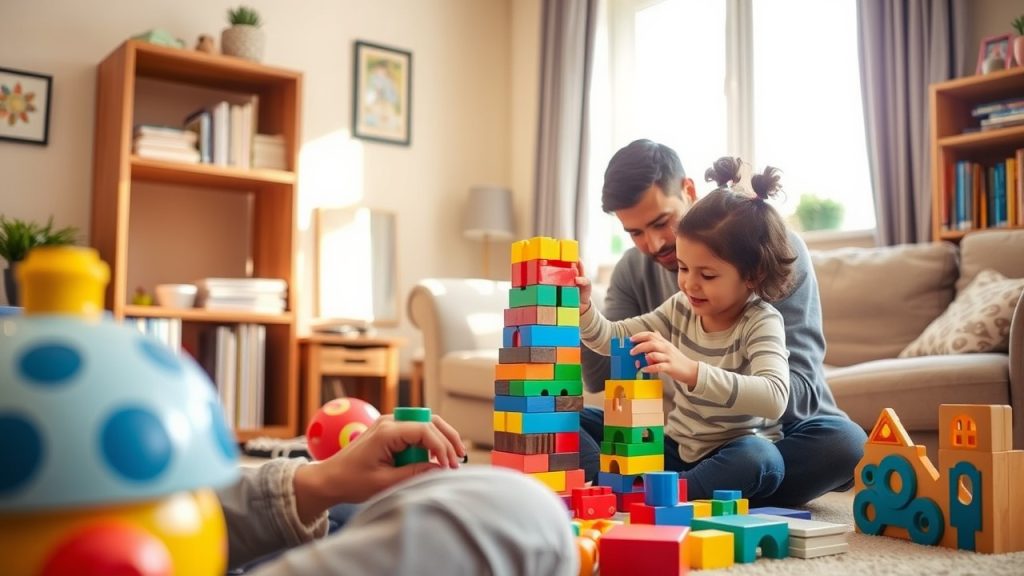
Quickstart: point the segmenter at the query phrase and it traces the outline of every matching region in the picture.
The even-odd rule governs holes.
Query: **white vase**
[[[221,45],[223,54],[239,57],[255,61],[261,61],[263,56],[265,42],[264,33],[260,28],[248,25],[233,25],[232,27],[224,29],[221,36]]]

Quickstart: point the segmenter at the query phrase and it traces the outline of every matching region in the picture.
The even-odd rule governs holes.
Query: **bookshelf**
[[[948,225],[949,213],[956,198],[957,164],[961,162],[976,163],[987,168],[1015,157],[1018,149],[1024,148],[1024,125],[1014,126],[978,131],[979,119],[972,117],[972,107],[1012,98],[1024,98],[1024,67],[1016,67],[992,73],[959,78],[930,85],[932,168],[932,214],[933,238],[937,241],[943,240],[957,242],[969,231],[992,227],[990,221],[981,224],[975,219],[967,229]],[[1021,219],[1007,223],[1007,228],[1021,228]],[[968,196],[968,203],[976,204],[981,198]]]
[[[294,437],[298,428],[297,345],[294,280],[295,216],[302,74],[230,57],[128,40],[118,47],[98,65],[91,221],[91,242],[111,268],[111,281],[106,292],[106,306],[116,318],[167,318],[180,320],[182,345],[194,355],[204,332],[221,325],[256,324],[266,330],[262,427],[235,430],[239,442],[258,436]],[[187,114],[222,100],[235,101],[251,100],[254,95],[258,100],[256,131],[283,136],[287,170],[252,169],[210,164],[188,164],[140,157],[132,153],[133,128],[140,123],[182,127]],[[284,279],[289,286],[284,313],[276,314],[135,306],[129,302],[136,286],[151,290],[157,283],[191,283],[203,277],[256,277]]]

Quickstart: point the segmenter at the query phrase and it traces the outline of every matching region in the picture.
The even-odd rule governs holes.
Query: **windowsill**
[[[862,230],[823,231],[797,232],[804,240],[810,250],[826,250],[847,247],[876,247],[876,229],[864,229]]]

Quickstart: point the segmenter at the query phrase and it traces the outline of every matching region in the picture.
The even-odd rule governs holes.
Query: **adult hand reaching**
[[[456,430],[439,416],[434,415],[431,422],[396,422],[392,414],[382,416],[353,442],[326,460],[301,466],[294,474],[294,488],[297,512],[304,523],[310,522],[329,507],[342,503],[360,503],[380,492],[412,476],[439,468],[457,468],[467,452]],[[422,446],[430,452],[433,461],[398,467],[394,466],[394,454],[412,446]]]
[[[590,301],[592,289],[592,283],[585,275],[582,260],[575,264],[577,271],[576,284],[579,289],[580,314],[584,314],[589,310],[591,303]]]

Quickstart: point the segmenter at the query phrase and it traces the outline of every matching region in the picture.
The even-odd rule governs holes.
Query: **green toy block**
[[[578,379],[573,380],[514,380],[510,381],[509,394],[516,396],[559,396],[563,395],[570,396],[577,396],[582,395],[582,381]]]
[[[509,304],[511,308],[527,306],[556,306],[558,301],[558,287],[551,285],[532,285],[519,288],[511,288],[509,292]],[[577,301],[578,299],[578,287],[577,290]]]
[[[406,421],[428,423],[432,420],[431,408],[411,407],[397,407],[394,411],[394,417],[396,421]],[[421,446],[411,446],[394,455],[394,463],[396,467],[404,466],[410,464],[429,461],[429,454],[427,450]]]
[[[785,522],[776,521],[753,515],[732,515],[728,516],[716,516],[701,518],[693,518],[691,522],[691,531],[713,529],[732,533],[734,537],[734,558],[736,563],[750,563],[756,560],[758,547],[760,547],[764,558],[786,558],[789,554],[789,525]]]
[[[559,287],[557,302],[557,306],[564,307],[580,307],[580,295],[578,287]]]
[[[648,427],[634,427],[604,426],[604,438],[614,443],[635,444],[649,444],[653,443],[663,445],[664,443],[664,426]],[[649,431],[650,437],[644,439],[644,434]]]
[[[712,499],[711,501],[712,512],[712,516],[721,516],[734,515],[737,513],[735,500],[720,500]]]
[[[554,376],[553,380],[581,380],[582,376],[580,364],[555,364],[554,371]]]
[[[636,456],[658,455],[664,453],[664,445],[663,441],[659,442],[653,442],[636,444],[620,443],[614,443],[614,454],[627,457]]]

